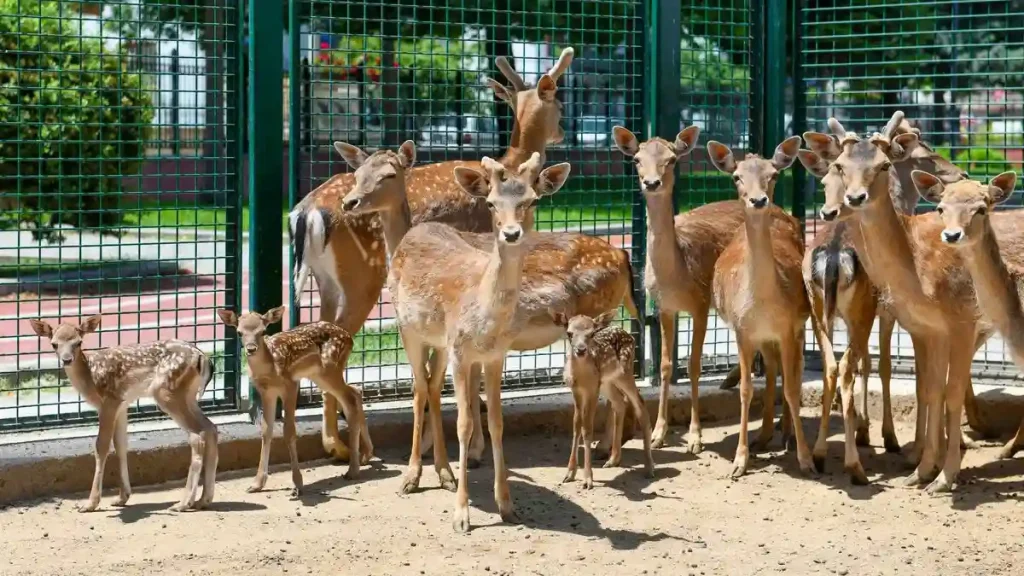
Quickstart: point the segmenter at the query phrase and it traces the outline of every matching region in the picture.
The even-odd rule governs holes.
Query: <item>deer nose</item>
[[[839,208],[829,209],[823,208],[820,210],[820,214],[823,220],[830,222],[835,220],[839,213]]]
[[[768,196],[762,196],[757,198],[750,198],[749,201],[750,204],[753,208],[758,209],[764,208],[768,203]]]
[[[504,239],[507,243],[514,244],[519,241],[522,235],[522,231],[521,228],[517,228],[513,230],[503,230],[502,232]]]
[[[849,193],[845,196],[847,204],[852,207],[858,207],[862,206],[867,199],[867,195],[866,191],[861,190],[856,193],[850,194]]]
[[[575,346],[573,350],[574,354],[578,357],[582,357],[586,355],[587,350],[585,346]]]
[[[958,242],[962,239],[963,235],[962,230],[943,230],[943,241],[948,244],[954,244]]]
[[[646,190],[651,191],[657,190],[662,185],[661,179],[649,180],[644,179],[643,183]]]
[[[69,356],[63,356],[62,355],[61,360],[64,366],[67,366],[73,363],[73,357]]]
[[[360,200],[358,199],[352,199],[344,201],[343,206],[343,211],[351,211],[358,207]]]
[[[256,352],[257,348],[256,344],[245,344],[245,349],[248,354],[253,354]]]

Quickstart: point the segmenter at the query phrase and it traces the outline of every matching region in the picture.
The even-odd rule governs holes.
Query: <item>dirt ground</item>
[[[635,574],[919,574],[923,573],[1020,574],[1019,562],[1024,559],[1024,458],[995,463],[996,443],[967,452],[960,484],[954,496],[930,497],[919,490],[896,487],[905,472],[902,456],[886,454],[877,446],[861,451],[872,485],[852,487],[842,472],[840,425],[834,416],[827,472],[812,479],[799,476],[794,452],[769,451],[752,457],[751,472],[739,481],[728,479],[738,426],[734,424],[705,430],[705,452],[695,457],[684,452],[677,428],[670,448],[656,451],[657,475],[654,481],[643,479],[639,440],[630,441],[622,459],[628,469],[595,469],[595,489],[583,492],[578,482],[560,485],[568,452],[568,436],[506,438],[512,493],[524,525],[502,525],[492,499],[492,466],[470,471],[473,530],[466,536],[451,531],[452,494],[439,490],[433,467],[425,465],[420,494],[398,496],[405,454],[389,451],[354,483],[340,479],[345,467],[326,463],[303,468],[307,491],[301,501],[289,501],[290,475],[276,467],[264,494],[246,494],[252,473],[220,477],[213,509],[174,515],[168,509],[178,498],[178,484],[138,491],[125,509],[112,509],[110,492],[97,513],[80,514],[74,509],[81,497],[33,502],[0,511],[3,551],[0,574],[22,575],[123,574],[261,575],[266,574],[599,574],[613,571]],[[912,440],[912,430],[903,422],[896,431],[904,442]],[[878,422],[872,424],[872,442],[881,445]],[[803,422],[813,440],[816,417]]]

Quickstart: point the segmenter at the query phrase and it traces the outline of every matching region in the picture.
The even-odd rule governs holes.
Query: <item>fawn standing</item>
[[[574,481],[577,468],[577,455],[581,436],[584,450],[584,488],[593,488],[591,449],[599,391],[608,397],[612,415],[607,421],[612,425],[610,455],[604,467],[618,466],[620,462],[622,430],[625,414],[625,403],[629,403],[642,427],[645,457],[645,472],[649,478],[653,477],[654,467],[651,449],[651,429],[647,410],[636,386],[633,371],[635,342],[633,337],[620,327],[609,325],[615,314],[614,310],[593,318],[580,314],[569,319],[559,312],[554,315],[555,323],[566,328],[570,345],[566,351],[564,379],[572,391],[574,403],[573,434],[571,453],[564,482]]]
[[[192,456],[182,498],[171,510],[201,509],[213,501],[218,456],[217,427],[203,414],[198,402],[213,376],[213,366],[208,357],[194,345],[178,340],[170,340],[114,347],[86,352],[82,348],[84,335],[97,331],[102,317],[96,314],[78,325],[63,323],[54,328],[44,320],[29,320],[36,335],[49,339],[73,386],[98,413],[99,429],[95,447],[95,472],[88,503],[79,510],[83,512],[94,511],[100,503],[104,467],[112,439],[119,460],[121,489],[115,506],[125,506],[131,494],[127,460],[127,413],[130,403],[141,397],[152,397],[161,410],[188,432]],[[200,500],[195,500],[201,474],[203,478],[203,491]]]

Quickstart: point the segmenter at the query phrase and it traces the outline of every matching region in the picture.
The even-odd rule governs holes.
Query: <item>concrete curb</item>
[[[91,485],[94,463],[93,450],[94,430],[82,429],[83,436],[74,438],[47,438],[39,434],[24,436],[31,440],[0,445],[0,505],[36,498],[87,491]],[[171,424],[164,424],[162,429],[153,429],[155,423],[132,424],[129,442],[129,467],[133,486],[143,486],[181,480],[185,477],[190,454],[183,433]],[[505,435],[569,434],[572,420],[572,396],[562,388],[542,391],[532,391],[533,395],[506,399],[502,405]],[[259,459],[260,441],[257,427],[245,421],[244,416],[234,415],[219,419],[219,473],[254,468]],[[408,401],[367,406],[371,434],[376,450],[408,449],[412,426]],[[1024,390],[975,384],[975,388],[983,415],[1002,432],[1015,431],[1024,411]],[[716,383],[709,383],[700,390],[701,419],[706,428],[739,416],[738,390],[719,390]],[[298,424],[298,456],[303,463],[326,458],[321,445],[319,416],[315,413],[300,417]],[[677,444],[690,415],[690,386],[679,385],[672,388],[669,414],[676,433],[671,443]],[[914,381],[894,379],[892,404],[895,419],[912,421],[915,413]],[[803,385],[802,404],[806,407],[820,407],[821,384],[820,375],[807,374],[811,378]],[[879,436],[881,416],[880,382],[872,381],[869,410],[873,423],[872,438]],[[455,438],[455,406],[451,399],[444,399],[444,423],[449,447]],[[271,464],[282,464],[288,461],[287,450],[281,441],[279,425],[271,452]],[[118,469],[116,458],[110,455],[103,485],[116,492]],[[641,388],[651,414],[657,410],[657,388],[647,385]],[[804,426],[811,442],[816,437],[817,419],[809,422],[805,418]],[[760,411],[762,387],[758,383],[752,405],[755,414]],[[599,414],[596,422],[604,423],[604,414]],[[760,417],[752,417],[756,428]],[[780,389],[775,400],[781,404]]]

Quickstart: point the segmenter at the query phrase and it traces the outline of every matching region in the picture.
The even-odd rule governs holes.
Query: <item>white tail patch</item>
[[[301,261],[296,261],[294,275],[295,297],[297,302],[301,300],[301,296],[312,273],[317,264],[326,254],[326,224],[320,211],[312,208],[303,214],[302,208],[297,207],[289,215],[289,224],[293,236],[299,227],[299,218],[305,217],[305,230],[304,247]]]

